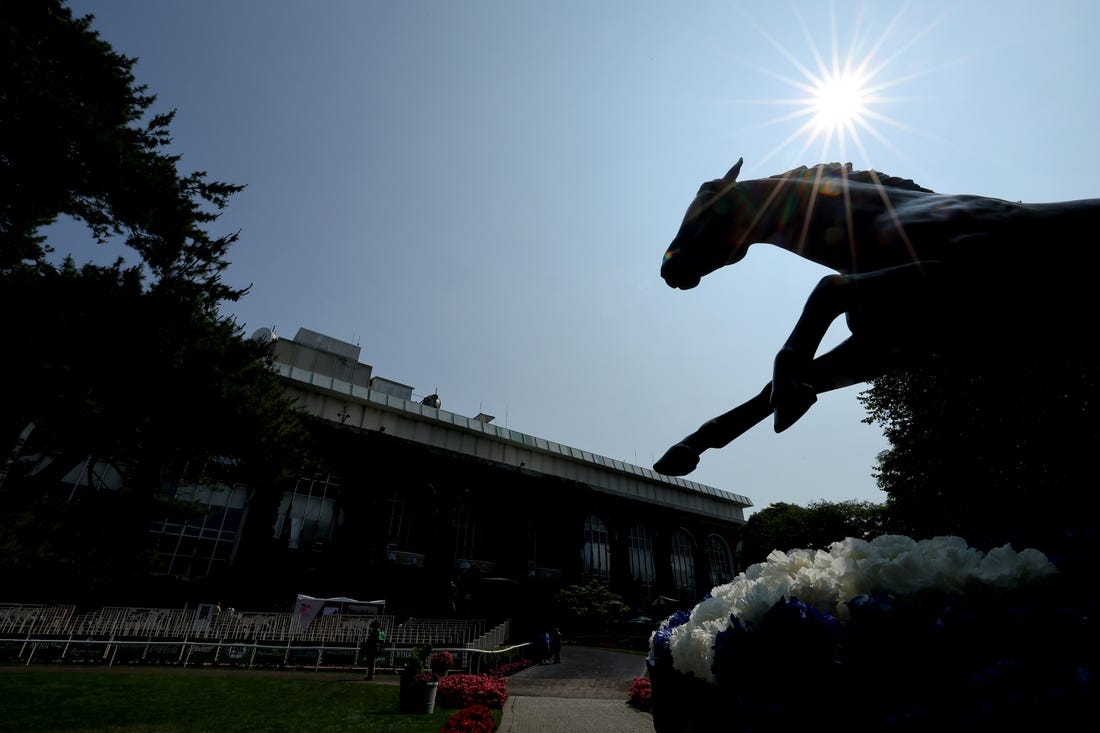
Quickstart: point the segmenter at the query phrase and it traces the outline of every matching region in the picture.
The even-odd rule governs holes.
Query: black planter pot
[[[404,682],[400,684],[399,699],[399,713],[429,714],[434,711],[438,682]]]

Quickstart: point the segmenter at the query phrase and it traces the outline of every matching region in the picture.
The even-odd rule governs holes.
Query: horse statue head
[[[887,260],[902,255],[907,263],[914,257],[908,246],[887,250],[879,239],[870,242],[864,219],[853,220],[852,209],[875,212],[894,209],[910,200],[936,194],[910,180],[872,170],[853,170],[852,163],[820,163],[810,167],[802,166],[771,177],[737,182],[743,159],[739,159],[723,178],[704,183],[689,207],[677,234],[665,253],[660,273],[671,288],[693,289],[704,275],[743,259],[751,243],[766,242],[842,273],[859,270],[854,254],[861,254],[860,267],[874,269],[899,263]],[[902,232],[898,242],[908,241]],[[895,230],[902,224],[894,218]],[[850,240],[843,246],[836,246],[842,240]]]
[[[704,183],[689,206],[679,230],[662,258],[661,275],[669,286],[686,290],[695,287],[703,276],[743,258],[751,241],[748,239],[755,213],[750,200],[739,192],[736,179],[744,162],[741,157],[723,178]]]

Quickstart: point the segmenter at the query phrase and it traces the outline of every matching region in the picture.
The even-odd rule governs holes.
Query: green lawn
[[[397,714],[398,692],[397,684],[367,683],[353,676],[320,672],[307,677],[278,673],[257,675],[245,672],[122,667],[85,668],[0,666],[0,731],[26,733],[54,732],[165,733],[208,731],[222,733],[238,731],[281,733],[344,733],[437,732],[453,711],[437,707],[432,715]],[[493,712],[499,724],[500,710]]]

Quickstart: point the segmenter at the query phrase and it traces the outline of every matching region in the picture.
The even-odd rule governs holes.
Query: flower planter
[[[399,691],[399,713],[429,714],[434,711],[435,702],[438,686],[437,682],[424,683],[410,682],[402,682]]]
[[[909,583],[920,573],[914,552],[956,548],[958,543],[938,539],[892,556],[875,555],[876,545],[834,546],[842,573],[817,575],[806,570],[822,566],[822,557],[795,564],[789,577],[780,570],[789,557],[781,554],[740,579],[740,585],[718,588],[691,613],[673,614],[654,634],[647,666],[651,684],[651,707],[656,733],[699,733],[726,730],[741,733],[770,733],[778,729],[838,733],[860,730],[906,733],[942,729],[986,733],[1014,730],[1070,729],[1095,707],[1095,595],[1070,576],[1034,572],[1041,565],[1003,550],[983,565],[984,554],[956,553],[929,565],[932,581],[903,593],[889,593],[884,586],[861,585],[863,576],[899,568],[882,576],[896,583]],[[957,573],[966,581],[938,586],[954,555],[982,573]],[[832,615],[837,596],[828,591],[833,580],[859,593],[844,602],[844,618]],[[755,577],[774,586],[773,592],[750,585]],[[818,598],[818,607],[797,599],[799,593]]]

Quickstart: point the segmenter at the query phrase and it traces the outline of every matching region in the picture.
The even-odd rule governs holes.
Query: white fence
[[[458,669],[468,671],[475,656],[480,660],[482,653],[494,654],[507,637],[508,622],[489,630],[483,620],[451,619],[407,619],[399,623],[390,615],[363,616],[335,614],[317,617],[306,628],[297,628],[294,613],[209,612],[192,609],[109,607],[77,614],[74,606],[19,604],[0,604],[0,662],[70,662],[240,665],[249,667],[344,668],[359,667],[359,646],[365,641],[371,620],[379,620],[387,637],[385,656],[378,661],[382,669],[402,667],[413,646],[431,645],[433,649],[451,651]]]

